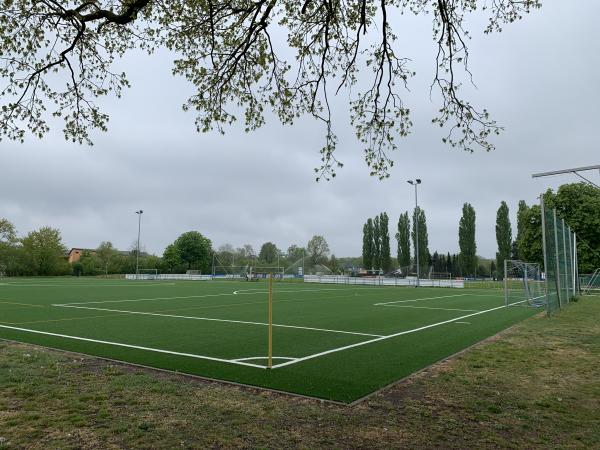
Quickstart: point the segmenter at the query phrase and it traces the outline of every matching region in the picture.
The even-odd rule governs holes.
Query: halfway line
[[[119,310],[78,306],[62,305],[51,305],[53,306],[78,309],[93,310],[112,312],[123,314],[145,315],[152,316],[165,317],[186,319],[193,320],[211,321],[220,322],[268,326],[268,323],[245,321],[226,319],[210,318],[193,316],[189,316],[144,312]],[[377,337],[382,337],[382,335],[373,334],[340,330],[327,329],[311,327],[277,324],[273,324],[273,327],[300,329],[335,333]]]

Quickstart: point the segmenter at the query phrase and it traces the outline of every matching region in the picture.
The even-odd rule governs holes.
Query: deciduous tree
[[[314,235],[310,240],[307,245],[307,252],[310,259],[313,264],[317,264],[321,262],[329,253],[329,247],[327,242],[324,237],[319,235]]]
[[[265,242],[261,247],[259,254],[259,259],[267,264],[271,264],[276,261],[279,250],[274,243],[270,242]]]
[[[2,81],[0,116],[0,137],[22,141],[27,130],[41,138],[49,129],[49,114],[63,119],[65,139],[91,143],[90,129],[106,130],[109,118],[95,99],[109,95],[121,96],[129,81],[115,66],[131,51],[141,49],[153,53],[164,46],[174,54],[173,73],[190,81],[194,90],[184,104],[184,109],[196,112],[196,129],[203,132],[215,129],[221,132],[242,115],[247,131],[263,126],[268,109],[284,124],[291,124],[306,114],[323,123],[324,137],[317,177],[335,175],[337,138],[333,132],[331,97],[344,88],[349,94],[350,120],[365,151],[365,159],[372,175],[387,178],[392,161],[389,151],[396,149],[397,136],[407,136],[412,126],[410,111],[402,98],[414,71],[397,37],[404,26],[401,20],[413,14],[431,18],[436,52],[432,87],[437,89],[441,103],[432,123],[447,129],[442,140],[467,150],[494,148],[488,137],[501,130],[485,109],[473,106],[458,89],[464,80],[472,80],[468,64],[469,17],[480,8],[490,17],[485,32],[501,31],[502,27],[541,6],[540,0],[444,1],[427,2],[420,0],[367,2],[267,0],[226,2],[213,0],[55,0],[47,1],[5,0],[0,11],[0,77]]]
[[[210,240],[197,231],[189,231],[181,235],[175,240],[174,244],[178,249],[182,262],[186,265],[188,270],[193,269],[200,270],[205,273],[209,272],[211,264],[212,252],[212,244]]]
[[[43,227],[38,230],[30,232],[26,237],[21,240],[24,257],[27,265],[30,270],[32,275],[40,275],[44,276],[51,275],[63,275],[68,273],[70,269],[66,260],[66,248],[63,243],[60,231],[57,229],[49,227]]]

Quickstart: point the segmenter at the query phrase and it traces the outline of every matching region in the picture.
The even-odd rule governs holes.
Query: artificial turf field
[[[31,343],[164,369],[349,403],[494,334],[537,312],[534,308],[518,307],[505,308],[502,291],[479,289],[390,287],[334,285],[309,283],[275,282],[273,286],[273,369],[267,369],[267,282],[209,281],[140,281],[60,278],[52,279],[5,279],[0,279],[0,338]]]

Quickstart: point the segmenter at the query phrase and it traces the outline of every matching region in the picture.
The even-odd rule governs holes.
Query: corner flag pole
[[[271,272],[269,275],[268,302],[268,368],[271,369],[272,367],[272,324],[272,279],[273,277]]]

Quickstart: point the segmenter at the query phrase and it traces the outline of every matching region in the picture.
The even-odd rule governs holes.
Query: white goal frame
[[[546,305],[546,285],[542,277],[542,272],[540,264],[536,263],[531,263],[518,260],[504,260],[504,276],[503,281],[504,287],[505,307],[519,306],[542,307]],[[518,301],[512,301],[516,292],[518,296]]]

